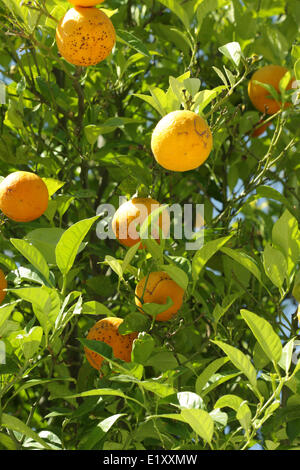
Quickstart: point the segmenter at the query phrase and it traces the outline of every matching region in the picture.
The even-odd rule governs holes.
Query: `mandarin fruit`
[[[151,143],[151,148],[156,161],[163,167],[168,170],[181,172],[191,170],[196,168],[203,164],[208,157],[211,151],[213,142],[212,135],[209,127],[205,120],[194,112],[186,110],[180,110],[171,112],[162,118],[156,126],[152,134]]]
[[[162,271],[158,271],[156,272],[152,272],[147,276],[140,280],[135,289],[135,302],[139,310],[142,311],[143,303],[147,303],[166,304],[169,296],[172,300],[173,304],[163,312],[159,313],[156,317],[156,321],[167,321],[173,317],[179,310],[183,302],[184,290],[174,281],[171,278],[168,274]]]
[[[141,241],[137,229],[138,224],[141,228],[142,224],[152,212],[160,207],[160,203],[152,198],[147,198],[135,197],[120,206],[115,213],[112,222],[112,228],[115,235],[121,244],[127,247],[130,247]],[[158,225],[162,230],[163,234],[167,235],[169,230],[170,220],[168,212],[165,209],[159,216]],[[152,225],[151,236],[155,239],[159,241],[159,229],[154,227],[158,224],[155,219]],[[139,247],[141,249],[144,245],[141,243]]]
[[[100,320],[96,323],[93,326],[89,331],[87,338],[89,340],[95,340],[103,342],[112,347],[114,357],[127,362],[131,362],[131,354],[133,341],[138,337],[138,333],[134,332],[126,335],[122,335],[117,331],[123,320],[123,319],[116,317],[108,317]],[[86,357],[91,366],[98,370],[100,369],[104,359],[101,355],[85,347],[84,349]]]
[[[260,111],[267,114],[271,115],[279,111],[281,107],[281,103],[277,101],[272,97],[270,95],[269,91],[260,85],[253,82],[256,81],[269,85],[273,86],[275,90],[279,93],[279,83],[282,78],[288,70],[284,67],[277,65],[267,65],[257,70],[252,76],[248,84],[248,94],[251,101],[254,107]],[[292,88],[293,79],[291,79],[287,87],[287,90]],[[285,106],[286,107],[290,104],[286,103]]]
[[[7,176],[0,184],[0,210],[9,218],[18,222],[27,222],[32,221],[40,217],[46,210],[48,206],[49,195],[47,187],[43,180],[37,175],[33,173],[24,171],[16,171]]]
[[[88,8],[84,7],[75,7],[70,9],[60,21],[56,30],[56,39],[58,48],[61,55],[70,63],[79,66],[86,66],[95,65],[103,60],[111,53],[116,41],[116,35],[114,27],[111,21],[103,11],[93,7]]]

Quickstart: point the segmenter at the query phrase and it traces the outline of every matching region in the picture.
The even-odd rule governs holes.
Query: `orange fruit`
[[[150,213],[159,208],[160,204],[159,202],[151,198],[145,198],[135,197],[120,206],[115,213],[112,222],[112,228],[115,235],[121,244],[127,247],[130,247],[141,241],[137,230],[137,226],[141,226]],[[158,224],[164,234],[167,235],[169,229],[170,219],[167,211],[163,211],[160,215],[158,220]],[[153,238],[159,241],[159,229],[154,227],[157,225],[156,219],[153,223],[151,234]],[[140,249],[144,246],[141,242],[139,249]]]
[[[261,68],[256,71],[252,76],[248,84],[248,94],[251,101],[254,107],[260,111],[267,114],[271,115],[279,111],[281,107],[281,103],[276,101],[273,97],[269,97],[270,95],[269,91],[264,88],[260,85],[254,83],[255,80],[260,82],[266,84],[273,86],[278,93],[279,91],[279,83],[281,79],[285,74],[289,70],[284,67],[277,65],[269,65]],[[292,78],[286,89],[291,89],[293,81]],[[290,105],[287,102],[285,105],[286,106]]]
[[[89,331],[87,338],[89,340],[97,340],[105,343],[112,347],[114,357],[127,362],[131,362],[131,354],[133,341],[138,337],[138,333],[133,333],[122,335],[117,331],[123,320],[123,319],[116,317],[108,317],[100,320],[96,323],[93,326]],[[85,347],[84,349],[86,357],[91,366],[98,370],[100,369],[104,359],[101,355]]]
[[[76,6],[70,9],[60,21],[56,30],[56,41],[60,54],[70,63],[79,66],[87,66],[94,65],[102,61],[111,53],[116,41],[116,35],[114,27],[111,21],[104,12],[94,7],[89,8]]]
[[[4,272],[0,269],[0,304],[2,303],[6,295],[6,291],[5,290],[7,287],[7,283]]]
[[[163,167],[168,170],[181,172],[191,170],[196,168],[203,164],[208,157],[211,151],[213,143],[212,135],[209,127],[205,120],[194,112],[186,110],[180,110],[171,112],[162,118],[157,124],[152,134],[151,143],[151,148],[156,161]]]
[[[0,184],[0,210],[9,218],[18,222],[27,222],[32,221],[40,217],[46,210],[48,206],[49,195],[47,187],[43,180],[37,175],[33,173],[24,171],[16,171],[7,176]]]
[[[265,123],[263,123],[255,128],[251,134],[252,137],[258,137],[265,132],[267,128],[271,125],[271,121],[268,122],[264,124]]]
[[[162,271],[158,271],[156,272],[152,272],[147,276],[140,280],[135,289],[135,302],[139,310],[142,310],[143,303],[147,303],[166,304],[168,296],[173,300],[173,304],[163,312],[158,314],[156,317],[156,321],[167,321],[173,317],[179,310],[183,302],[184,290],[174,281],[171,278],[168,274]]]
[[[90,7],[95,6],[103,2],[105,0],[69,0],[69,2],[75,6],[86,7]]]

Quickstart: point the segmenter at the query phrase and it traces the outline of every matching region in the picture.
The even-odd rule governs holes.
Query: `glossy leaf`
[[[55,250],[56,258],[56,262],[58,267],[63,275],[66,275],[72,267],[77,254],[81,243],[87,234],[93,224],[98,218],[98,216],[89,219],[85,219],[78,222],[74,224],[62,234],[61,238],[60,238]]]
[[[256,389],[257,385],[257,378],[256,380],[257,373],[250,360],[245,354],[238,349],[232,346],[220,341],[212,341],[222,349],[231,361],[249,380],[252,386]]]
[[[277,362],[281,359],[282,351],[282,347],[280,339],[278,335],[274,331],[271,325],[263,318],[247,310],[243,309],[242,308],[241,313],[242,317],[246,322],[256,338],[266,355],[273,361]]]

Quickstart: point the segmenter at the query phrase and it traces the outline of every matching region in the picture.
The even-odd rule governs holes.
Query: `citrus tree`
[[[299,153],[300,8],[298,0],[145,0],[141,2],[108,0],[104,2],[77,0],[5,0],[1,1],[0,84],[0,171],[1,245],[0,260],[0,449],[107,450],[191,449],[242,450],[258,445],[264,449],[297,449],[300,445],[300,382],[298,302],[300,298]],[[138,202],[147,208],[142,215]],[[150,197],[156,208],[149,208]]]

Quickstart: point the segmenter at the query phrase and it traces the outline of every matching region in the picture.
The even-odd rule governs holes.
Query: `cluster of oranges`
[[[192,170],[203,164],[210,154],[213,144],[212,132],[205,120],[194,112],[186,110],[180,110],[169,113],[158,122],[152,134],[151,141],[151,147],[154,157],[160,166],[170,171],[178,171],[182,172]],[[139,311],[143,313],[143,303],[152,303],[166,305],[169,296],[172,301],[172,305],[156,316],[155,321],[168,321],[175,315],[182,306],[185,291],[166,273],[162,271],[154,271],[149,274],[139,281],[135,290],[135,302]],[[137,233],[137,225],[141,226],[152,211],[160,207],[160,203],[152,198],[143,198],[135,197],[120,206],[116,212],[112,221],[112,227],[118,241],[127,248],[139,243],[139,249],[145,248]],[[273,65],[263,67],[254,73],[248,85],[249,98],[256,109],[265,114],[271,115],[279,111],[282,105],[269,95],[269,91],[255,82],[265,83],[272,86],[279,93],[279,82],[287,71],[284,67]],[[88,338],[105,342],[111,346],[115,356],[129,362],[132,345],[137,335],[136,333],[120,336],[117,330],[123,319],[111,317],[100,320],[92,327],[88,334]],[[86,357],[92,366],[97,369],[101,368],[103,359],[100,355],[85,348]],[[166,216],[163,220],[160,216],[158,226],[164,233],[170,222]],[[269,122],[258,127],[252,135],[256,137],[265,131],[269,124]],[[159,230],[151,231],[151,236],[159,242]],[[292,79],[287,88],[292,88]]]
[[[154,158],[160,166],[169,171],[184,172],[196,169],[206,161],[213,147],[213,139],[210,127],[204,119],[194,112],[187,110],[177,110],[169,113],[159,121],[153,131],[151,139],[151,148]],[[59,22],[56,32],[57,46],[62,56],[71,64],[85,67],[99,63],[109,55],[116,42],[116,34],[113,24],[104,12],[94,7],[104,0],[68,0],[74,5]],[[29,222],[41,216],[47,210],[49,197],[46,184],[38,175],[29,172],[17,171],[6,177],[0,184],[0,210],[9,218],[18,222]],[[138,310],[144,314],[143,305],[150,303],[166,305],[166,309],[155,317],[155,321],[168,321],[178,312],[182,305],[185,292],[165,271],[153,271],[139,281],[135,290],[135,303]],[[145,248],[139,236],[138,229],[153,210],[161,206],[159,202],[151,198],[134,197],[118,208],[112,221],[112,227],[118,241],[127,248],[139,243],[139,249]],[[281,109],[282,105],[269,95],[269,91],[256,82],[265,83],[274,87],[279,93],[279,82],[288,69],[276,65],[264,66],[253,74],[248,86],[249,97],[255,108],[264,114],[272,115]],[[130,362],[132,345],[138,333],[122,335],[117,331],[123,319],[115,317],[108,317],[98,321],[89,331],[87,338],[105,342],[111,346],[115,357]],[[169,227],[170,220],[160,215],[156,231],[150,233],[153,238],[160,242],[160,231],[165,232]],[[85,347],[86,357],[92,366],[99,370],[103,361],[102,356]],[[4,298],[7,285],[4,274],[0,269],[0,303]],[[269,122],[255,129],[253,136],[258,136],[268,127]],[[168,298],[172,299],[172,305],[167,307]],[[291,89],[292,79],[287,88]]]
[[[70,63],[74,65],[86,67],[91,65],[95,65],[107,58],[114,46],[116,41],[116,33],[113,24],[107,15],[102,11],[96,8],[95,5],[102,3],[104,0],[69,0],[74,6],[74,8],[69,9],[59,23],[56,30],[56,40],[58,49],[61,55]]]

